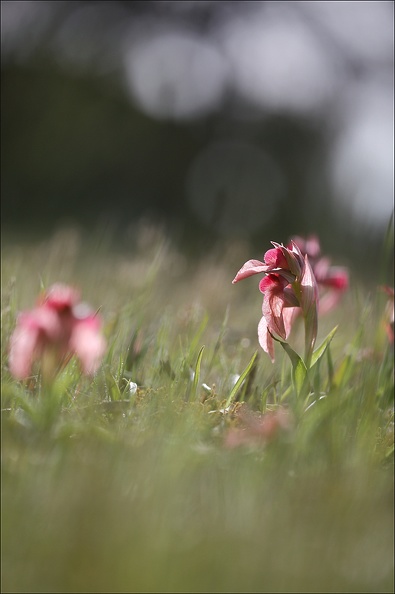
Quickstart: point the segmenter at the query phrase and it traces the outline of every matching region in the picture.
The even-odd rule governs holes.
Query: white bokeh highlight
[[[394,167],[394,140],[393,117],[393,104],[389,97],[374,85],[358,85],[350,95],[346,104],[343,108],[343,124],[333,144],[329,163],[335,198],[340,206],[347,205],[353,216],[364,220],[368,219],[374,224],[387,224],[394,207],[393,171]]]
[[[318,40],[311,32],[304,22],[292,13],[269,10],[263,8],[247,18],[232,18],[220,28],[218,34],[221,45],[232,66],[233,83],[241,94],[268,110],[308,113],[323,106],[333,93],[336,85],[335,69],[331,59],[323,50]]]
[[[164,31],[132,45],[125,57],[125,75],[130,90],[142,109],[154,117],[180,119],[201,116],[217,107],[222,97],[227,79],[226,65],[219,51],[207,41],[192,33],[181,31]]]

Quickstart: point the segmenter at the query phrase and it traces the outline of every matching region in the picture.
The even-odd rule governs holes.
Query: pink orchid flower
[[[306,238],[298,236],[294,236],[291,240],[289,247],[293,244],[298,246],[302,254],[307,254],[320,291],[320,297],[319,312],[322,314],[326,313],[335,307],[338,303],[343,293],[348,289],[349,283],[348,270],[344,267],[338,267],[332,266],[329,259],[321,255],[321,249],[318,237],[315,235],[311,235]]]
[[[310,359],[314,346],[317,333],[317,316],[318,294],[317,284],[307,256],[303,256],[297,245],[292,242],[289,248],[272,241],[274,248],[267,251],[264,256],[264,262],[253,260],[246,262],[238,272],[232,282],[234,284],[252,275],[262,273],[267,275],[260,281],[259,288],[264,296],[262,308],[262,317],[258,326],[258,335],[259,343],[274,363],[274,349],[273,334],[284,340],[288,338],[297,312],[301,311],[305,320],[305,343],[306,359]]]
[[[101,323],[99,317],[85,304],[80,302],[80,295],[76,290],[66,285],[58,283],[49,288],[39,300],[36,307],[29,311],[22,312],[18,317],[16,327],[11,337],[9,355],[9,365],[12,375],[17,379],[25,379],[31,374],[33,363],[39,359],[42,364],[42,371],[46,379],[52,379],[60,365],[73,355],[77,356],[84,374],[91,375],[97,371],[106,347],[106,342],[100,332]]]
[[[268,353],[274,363],[274,343],[272,334],[276,334],[284,340],[288,339],[292,326],[294,308],[299,306],[298,300],[289,285],[288,280],[278,274],[270,273],[259,282],[259,289],[264,295],[262,307],[262,312],[263,316],[258,325],[258,337],[259,343],[263,350]]]

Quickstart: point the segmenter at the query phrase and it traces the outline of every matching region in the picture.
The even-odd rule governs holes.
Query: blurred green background
[[[292,234],[319,233],[324,250],[340,263],[353,265],[366,279],[377,272],[383,240],[393,207],[393,2],[122,2],[106,2],[2,2],[1,123],[2,153],[2,228],[6,241],[43,235],[60,226],[77,225],[88,233],[99,226],[111,229],[117,241],[128,238],[137,219],[143,218],[162,223],[187,252],[202,253],[222,238],[252,242],[259,257],[271,239],[285,243]]]

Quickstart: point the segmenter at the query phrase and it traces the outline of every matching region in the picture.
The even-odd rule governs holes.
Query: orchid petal
[[[269,270],[277,268],[287,268],[287,260],[282,252],[281,248],[276,247],[267,251],[264,256],[264,260]]]
[[[299,249],[296,245],[291,242],[293,248],[288,248],[282,245],[275,242],[270,242],[279,250],[280,250],[287,265],[282,268],[291,272],[294,276],[299,277],[301,273],[302,269],[303,261],[303,257]]]
[[[256,274],[263,273],[267,271],[267,265],[260,261],[256,260],[248,260],[242,267],[238,272],[232,282],[234,284],[238,282],[243,279]]]
[[[318,318],[317,314],[318,302],[318,288],[316,280],[307,255],[305,255],[305,265],[301,282],[301,306],[305,320],[305,359],[308,367],[313,351],[318,329]]]
[[[282,292],[288,283],[289,282],[276,272],[277,273],[271,273],[266,276],[261,280],[259,284],[259,288],[262,293],[269,292],[269,291]]]
[[[298,315],[300,315],[301,311],[301,307],[285,307],[283,310],[283,317],[285,332],[285,338],[286,340],[289,336],[291,332],[293,324]]]
[[[286,287],[283,292],[284,304],[284,306],[288,308],[291,307],[300,307],[300,304],[298,299],[295,294],[294,290],[290,287]]]
[[[310,259],[318,258],[321,252],[320,243],[318,237],[315,235],[310,235],[305,239],[299,236],[292,236],[291,241],[289,248],[293,243],[298,247],[301,252],[308,255]]]
[[[60,310],[70,308],[78,303],[80,296],[79,292],[75,289],[67,285],[60,283],[55,283],[47,290],[43,297],[40,301],[48,305],[52,309],[56,310]]]
[[[31,328],[27,329],[22,326],[18,326],[14,331],[11,337],[10,343],[9,362],[10,371],[15,378],[21,380],[26,379],[30,374],[35,353],[39,343],[39,330],[36,328]]]
[[[325,277],[317,279],[320,284],[340,291],[344,291],[348,288],[349,282],[348,274],[346,269],[341,267],[330,267]]]
[[[59,339],[62,329],[58,316],[55,312],[45,305],[34,308],[30,311],[22,312],[18,317],[17,326],[26,331],[29,331],[35,329],[44,335],[48,340],[55,341]]]
[[[80,361],[83,371],[87,375],[93,375],[97,370],[99,366],[106,347],[106,343],[100,332],[100,324],[98,320],[94,315],[82,320],[78,320],[73,329],[69,344],[70,350],[76,354]]]
[[[269,291],[264,298],[262,311],[267,323],[268,329],[272,332],[278,335],[285,340],[285,334],[286,334],[282,315],[284,307],[284,301],[282,296]]]
[[[267,323],[264,317],[262,317],[258,325],[258,340],[260,345],[265,352],[270,356],[272,363],[275,361],[274,342],[272,337],[268,331]]]

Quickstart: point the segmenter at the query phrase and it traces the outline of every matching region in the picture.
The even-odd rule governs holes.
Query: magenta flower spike
[[[278,336],[283,340],[287,339],[291,331],[292,324],[298,312],[302,312],[305,323],[305,352],[306,364],[308,365],[311,359],[317,333],[317,318],[318,292],[316,280],[307,257],[304,257],[296,244],[292,242],[288,247],[272,242],[274,248],[267,251],[264,257],[264,262],[253,260],[246,262],[233,279],[234,284],[252,275],[262,273],[266,274],[259,284],[259,289],[263,294],[262,317],[258,326],[258,336],[259,344],[274,363],[274,346],[273,337]]]
[[[100,318],[85,304],[80,302],[80,295],[74,288],[62,284],[55,284],[49,288],[39,300],[36,307],[29,311],[22,312],[18,317],[16,327],[10,339],[9,356],[9,365],[12,375],[17,379],[24,380],[31,374],[33,363],[40,360],[42,367],[42,373],[45,381],[52,381],[60,366],[72,355],[76,355],[80,362],[83,373],[87,375],[92,375],[97,371],[106,347],[106,342],[100,331],[101,323]]]

